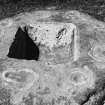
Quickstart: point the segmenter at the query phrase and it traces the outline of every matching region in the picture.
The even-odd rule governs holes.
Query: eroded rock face
[[[77,60],[79,57],[79,40],[78,31],[76,27],[73,23],[54,22],[40,22],[38,23],[37,23],[29,27],[29,35],[33,40],[34,42],[43,46],[46,47],[47,50],[43,51],[42,52],[42,55],[47,55],[44,53],[46,53],[48,49],[49,50],[48,54],[50,54],[51,59],[57,63],[61,63],[64,61],[62,60],[67,61],[69,61],[72,57],[72,59]],[[42,49],[40,48],[42,50],[43,50],[44,50],[42,46]],[[41,60],[43,60],[42,58]]]
[[[0,58],[6,58],[6,60],[2,62],[4,67],[1,73],[1,80],[4,87],[12,88],[13,90],[11,102],[15,104],[25,104],[26,102],[24,98],[29,96],[30,92],[32,95],[30,102],[38,105],[45,104],[62,105],[60,104],[67,105],[86,105],[91,102],[93,103],[97,101],[90,101],[94,96],[98,99],[97,96],[101,95],[103,97],[105,93],[104,92],[104,69],[105,71],[104,62],[104,53],[102,53],[104,49],[104,44],[105,24],[77,11],[38,11],[30,13],[26,13],[16,16],[11,19],[1,21],[0,26],[0,51]],[[40,53],[40,57],[38,61],[32,60],[19,60],[6,57],[9,51],[10,46],[15,36],[18,27],[22,28],[24,34],[24,27],[27,27],[27,34],[32,40],[39,48]],[[13,74],[17,73],[19,74],[18,70],[22,70],[24,68],[28,69],[33,76],[28,76],[28,82],[24,81],[21,86],[21,82],[17,82],[11,79],[4,78],[5,71],[9,71],[9,68],[13,68],[12,69]],[[99,92],[103,92],[103,95]],[[80,98],[76,98],[79,96],[80,94]],[[20,77],[18,78],[23,80]],[[97,88],[102,87],[103,88]]]

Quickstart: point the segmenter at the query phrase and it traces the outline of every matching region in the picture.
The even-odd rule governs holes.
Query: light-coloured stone
[[[90,56],[95,60],[98,62],[103,62],[101,63],[105,62],[105,54],[104,56],[105,45],[101,43],[95,43],[91,49],[88,54],[90,55],[88,56]]]
[[[39,75],[37,73],[33,72],[33,70],[30,69],[21,69],[21,70],[18,70],[18,71],[14,70],[13,68],[8,68],[9,69],[3,72],[2,77],[4,79],[4,81],[6,81],[6,82],[10,82],[10,83],[16,84],[17,88],[20,90],[21,90],[21,91],[24,90],[24,91],[28,89],[33,85],[34,82],[36,82],[39,79]],[[14,72],[14,73],[17,72],[17,73],[21,71],[26,71],[28,73],[29,72],[29,77],[26,78],[26,81],[25,80],[23,84],[24,86],[23,87],[21,83],[19,83],[18,81],[12,80],[12,79],[8,78],[5,77],[5,75],[7,72]],[[18,87],[18,86],[20,86]],[[19,84],[20,84],[20,85]],[[20,87],[20,88],[19,87]]]
[[[1,24],[0,35],[0,51],[1,49],[0,54],[1,59],[2,57],[4,58],[8,52],[8,50],[16,32],[18,27],[20,26],[22,27],[27,26],[29,30],[30,36],[33,40],[34,42],[39,43],[46,46],[42,46],[49,51],[48,52],[49,56],[45,57],[51,60],[54,59],[57,63],[58,61],[58,65],[47,65],[43,62],[38,61],[39,65],[34,62],[36,61],[30,62],[32,61],[22,61],[25,62],[21,64],[19,60],[17,65],[15,62],[10,63],[6,63],[5,66],[10,66],[23,67],[30,68],[32,67],[36,72],[37,66],[41,69],[39,69],[37,71],[39,75],[39,81],[38,81],[42,88],[43,90],[45,86],[48,86],[51,90],[51,94],[46,95],[44,96],[46,100],[49,100],[53,98],[51,97],[56,97],[56,98],[61,95],[67,96],[71,97],[73,92],[81,92],[86,91],[87,88],[92,89],[96,88],[95,87],[95,82],[96,78],[97,78],[93,69],[88,68],[88,66],[83,67],[83,66],[78,60],[79,58],[86,57],[88,58],[88,50],[86,50],[88,45],[88,38],[87,38],[87,41],[85,37],[86,37],[92,38],[90,39],[95,40],[102,41],[99,39],[103,39],[104,42],[104,37],[98,39],[97,35],[98,37],[100,35],[104,36],[105,32],[105,23],[99,21],[87,15],[77,11],[36,11],[34,12],[21,14],[16,16],[12,18],[13,20],[12,24],[8,24],[5,28],[1,22],[0,26]],[[21,91],[15,95],[13,99],[14,103],[16,103],[20,102],[23,97],[23,94],[27,93],[26,92],[26,91],[22,93],[22,91]],[[72,81],[72,78],[68,78],[69,76],[72,77],[72,74],[78,75],[80,73],[81,78],[78,80],[82,81],[76,84],[76,83]],[[30,91],[34,93],[34,94],[38,93],[36,83],[34,83],[34,84],[31,89],[33,89]],[[66,58],[64,57],[68,58],[68,62],[63,62],[61,65],[60,61],[64,60]],[[71,56],[66,56],[67,55],[70,50],[72,52]],[[67,50],[66,47],[69,48],[65,45],[68,44],[71,49]],[[58,86],[58,81],[60,77],[59,89]],[[74,70],[72,66],[74,62],[75,63]],[[64,49],[61,45],[66,46]],[[15,100],[20,96],[19,100]],[[78,71],[73,71],[75,70],[76,67]],[[62,31],[63,27],[64,28],[66,29]],[[81,69],[78,69],[79,68],[81,67],[78,66],[82,66]],[[74,41],[72,37],[74,35]],[[60,75],[54,75],[58,73]],[[86,81],[83,81],[85,77]],[[70,58],[72,58],[73,57],[72,61]],[[50,72],[54,72],[54,74],[52,73]],[[57,34],[60,33],[62,34]],[[95,38],[93,37],[96,36]],[[47,61],[46,59],[45,62]]]
[[[67,73],[66,77],[67,75],[67,80],[65,79],[64,85],[64,89],[67,89],[67,92],[69,90],[70,91],[71,90],[71,86],[72,86],[76,89],[74,89],[73,90],[77,89],[76,90],[79,92],[81,92],[87,88],[92,88],[90,89],[94,88],[93,89],[95,88],[95,84],[96,76],[95,76],[93,71],[92,71],[86,66],[83,67],[85,68],[73,68],[69,71],[68,69]]]
[[[39,43],[46,46],[50,49],[51,49],[55,46],[58,46],[63,45],[63,46],[67,44],[70,44],[71,42],[71,38],[74,33],[73,34],[73,30],[75,33],[76,29],[76,26],[74,24],[70,23],[66,23],[52,22],[37,22],[37,23],[31,26],[32,27],[34,28],[30,29],[29,28],[30,37],[37,43]]]
[[[37,22],[32,25],[31,23],[29,27],[28,25],[29,35],[35,43],[42,45],[43,45],[52,52],[48,52],[53,54],[51,54],[52,58],[53,63],[54,61],[53,62],[54,58],[56,63],[61,63],[64,59],[64,63],[68,57],[69,60],[72,52],[74,57],[73,57],[75,61],[79,58],[79,34],[76,26],[74,25],[76,24],[71,23],[55,22]],[[63,49],[60,47],[62,46],[64,50],[65,51],[61,50],[60,52],[58,51],[58,54],[56,50],[58,50]],[[72,42],[72,47],[71,45]],[[42,48],[41,50],[43,50]]]

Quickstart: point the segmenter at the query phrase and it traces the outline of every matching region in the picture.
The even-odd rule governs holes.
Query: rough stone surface
[[[2,59],[0,62],[1,67],[0,76],[0,80],[2,87],[11,89],[13,91],[11,97],[11,103],[18,105],[26,105],[30,103],[36,105],[96,105],[96,103],[100,103],[100,100],[104,101],[105,91],[105,75],[104,56],[103,52],[105,47],[101,48],[100,43],[104,46],[105,40],[105,23],[97,20],[85,14],[81,13],[77,11],[54,11],[37,11],[29,13],[23,13],[8,19],[0,21],[0,59]],[[39,45],[40,53],[40,57],[39,61],[29,60],[23,60],[25,59],[20,60],[12,58],[9,58],[6,56],[9,51],[9,48],[15,36],[14,36],[18,28],[19,27],[24,28],[22,27],[27,26],[30,38]],[[16,72],[19,70],[24,69],[32,70],[32,73],[38,74],[38,78],[37,80],[35,75],[33,81],[33,84],[29,88],[25,89],[16,88],[16,84],[6,81],[3,77],[2,73],[10,68]],[[93,45],[98,45],[100,51],[93,50]],[[30,95],[28,95],[31,94],[31,98]]]
[[[44,23],[42,22],[38,23],[34,24],[35,25],[30,27],[33,27],[33,30],[29,30],[31,35],[29,36],[32,37],[33,41],[34,39],[36,43],[42,43],[40,44],[47,46],[45,47],[49,47],[49,49],[51,49],[55,46],[61,46],[59,45],[65,46],[66,44],[70,44],[71,42],[71,38],[74,33],[73,34],[73,30],[75,33],[76,29],[76,26],[74,24],[70,23],[63,23],[55,22],[55,23],[53,22],[49,23],[51,22],[46,23],[48,22]]]

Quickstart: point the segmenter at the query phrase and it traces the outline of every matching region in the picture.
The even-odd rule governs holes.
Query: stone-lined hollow
[[[39,48],[38,47],[29,36],[28,34],[27,27],[24,27],[24,30],[19,27],[15,35],[14,41],[12,43],[9,49],[9,51],[7,55],[8,57],[13,58],[19,59],[32,60],[38,60],[39,58]]]

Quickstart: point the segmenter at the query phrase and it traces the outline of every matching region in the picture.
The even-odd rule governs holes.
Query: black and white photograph
[[[0,0],[0,105],[105,105],[105,0]]]

